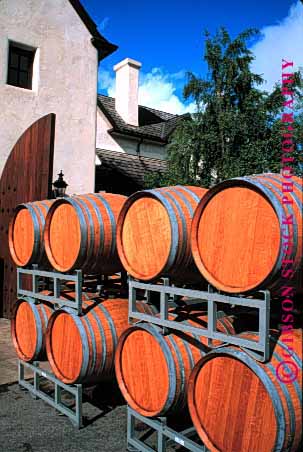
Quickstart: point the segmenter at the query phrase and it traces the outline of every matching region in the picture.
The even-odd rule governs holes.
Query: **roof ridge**
[[[154,112],[158,112],[166,114],[171,116],[172,117],[166,120],[162,120],[165,121],[182,116],[182,115],[175,114],[161,110],[153,108],[154,107],[150,107],[140,104],[138,104],[139,107],[144,108],[150,110]],[[115,97],[106,95],[101,93],[98,93],[98,98],[99,96],[102,97],[107,98],[114,101],[115,99]]]
[[[116,133],[135,137],[151,141],[155,141],[167,145],[168,139],[180,120],[182,120],[182,116],[168,114],[159,110],[151,110],[147,107],[140,106],[139,114],[148,114],[157,116],[158,120],[154,122],[148,121],[138,126],[134,126],[126,123],[116,110],[113,97],[102,94],[98,94],[97,102],[99,108],[112,125],[112,129],[108,130],[109,134],[114,134]],[[141,108],[146,108],[142,112]]]

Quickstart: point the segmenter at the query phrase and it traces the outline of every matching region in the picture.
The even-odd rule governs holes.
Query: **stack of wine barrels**
[[[200,187],[176,186],[138,192],[128,198],[120,213],[117,226],[117,247],[122,264],[131,276],[142,281],[156,281],[163,277],[168,277],[170,281],[185,284],[204,282],[195,267],[190,248],[190,234],[192,220],[196,207],[207,191]],[[173,415],[183,412],[186,407],[186,397],[188,380],[195,363],[208,351],[205,338],[195,337],[190,334],[173,333],[163,336],[158,328],[152,321],[137,324],[126,330],[121,336],[116,354],[115,365],[117,380],[121,391],[128,404],[135,410],[146,417]],[[197,312],[191,310],[182,313],[171,310],[168,317],[173,322],[181,322],[185,325],[207,328],[207,316],[201,310]],[[217,328],[227,333],[235,334],[230,318],[218,320]]]
[[[9,243],[12,257],[18,266],[27,267],[34,263],[41,269],[54,269],[62,273],[71,272],[75,269],[82,269],[85,275],[112,275],[123,270],[117,251],[116,242],[116,222],[126,196],[104,193],[102,194],[90,194],[48,201],[39,201],[18,206],[10,225]],[[124,298],[105,298],[82,287],[83,314],[78,316],[76,310],[69,308],[55,309],[52,303],[37,299],[22,299],[17,301],[12,322],[12,336],[14,345],[19,358],[25,361],[43,360],[47,357],[54,373],[58,378],[67,383],[90,383],[113,377],[113,364],[115,350],[119,336],[128,326],[128,300]],[[71,283],[61,290],[60,297],[62,301],[72,301],[76,299],[75,289]],[[121,294],[123,283],[115,279],[115,285],[105,284],[109,297],[119,297],[119,286]],[[138,301],[138,310],[148,313],[156,312],[151,305]],[[42,291],[41,295],[54,295],[48,291]]]
[[[90,194],[19,205],[9,228],[9,244],[13,261],[23,268],[34,263],[65,273],[81,268],[84,273],[110,275],[124,270],[136,280],[161,284],[161,278],[168,278],[171,284],[205,290],[208,284],[223,294],[255,298],[260,290],[268,290],[278,301],[282,285],[290,284],[298,294],[303,293],[303,182],[295,176],[291,177],[292,190],[282,192],[283,176],[268,173],[227,180],[207,190],[199,187],[179,186],[140,191],[127,198],[112,194]],[[299,451],[302,444],[302,329],[272,330],[270,338],[271,353],[268,362],[259,362],[248,352],[235,345],[227,345],[217,341],[210,347],[205,337],[174,330],[173,325],[181,322],[184,327],[208,328],[207,312],[183,301],[182,307],[171,307],[168,314],[172,327],[164,333],[152,320],[129,325],[128,300],[120,294],[113,298],[83,290],[83,312],[80,316],[71,308],[54,309],[50,303],[28,299],[18,300],[12,325],[13,340],[18,356],[25,361],[47,358],[56,377],[67,384],[81,383],[91,384],[116,377],[124,398],[135,411],[146,417],[185,415],[188,411],[202,441],[211,452],[246,452]],[[244,317],[235,318],[231,307],[229,314],[217,319],[217,331],[247,339],[258,340],[256,332],[247,332]],[[154,316],[159,316],[157,309],[145,301],[137,301],[137,311]],[[73,299],[73,287],[60,296]]]
[[[191,244],[194,260],[202,276],[217,289],[229,294],[252,294],[257,291],[268,289],[276,298],[275,303],[281,303],[281,288],[287,286],[293,287],[292,292],[302,293],[303,234],[302,217],[303,188],[301,179],[292,176],[292,190],[283,194],[282,187],[284,180],[281,175],[272,173],[227,180],[210,189],[197,207],[192,224]],[[295,330],[291,323],[295,313],[289,311],[282,317],[290,319],[284,330],[270,336],[271,354],[268,363],[261,363],[252,358],[248,353],[234,346],[223,347],[209,353],[200,360],[191,374],[188,392],[188,401],[191,418],[202,441],[210,451],[232,452],[238,450],[242,452],[275,451],[299,451],[302,440],[302,329]],[[242,333],[243,338],[258,339],[254,333]],[[215,415],[220,411],[220,423]],[[290,299],[287,308],[293,303]]]
[[[285,281],[284,270],[289,268],[283,260],[288,258],[293,264],[292,284],[297,292],[302,292],[303,239],[302,234],[302,180],[292,177],[293,191],[287,192],[282,203],[282,175],[271,173],[227,180],[204,192],[188,218],[188,205],[181,196],[193,187],[172,187],[136,193],[127,200],[118,219],[117,243],[120,260],[131,276],[141,281],[152,281],[165,275],[173,282],[189,284],[199,281],[196,270],[200,272],[200,282],[206,281],[220,292],[233,295],[252,296],[261,290],[269,290],[276,298]],[[156,324],[143,322],[127,329],[120,338],[115,361],[117,379],[124,398],[135,411],[147,417],[182,414],[187,406],[199,436],[209,450],[216,452],[299,451],[302,438],[302,330],[293,330],[294,350],[292,355],[290,346],[278,330],[270,337],[271,355],[268,363],[261,363],[239,347],[221,345],[209,350],[203,337],[193,337],[189,334],[175,332],[164,335]],[[207,326],[207,318],[203,312],[177,320],[177,315],[170,311],[169,319],[191,325]],[[287,375],[294,374],[294,366],[297,370],[296,378],[288,384],[281,382],[277,373],[282,368]],[[216,328],[221,331],[224,324],[229,334],[236,334],[229,318],[222,318]],[[256,333],[242,333],[239,337],[257,340]],[[241,332],[246,328],[241,323]]]

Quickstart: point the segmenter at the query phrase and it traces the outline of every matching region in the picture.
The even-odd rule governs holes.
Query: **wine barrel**
[[[199,337],[177,332],[162,336],[160,327],[153,324],[140,323],[131,327],[124,332],[119,341],[115,361],[115,366],[117,381],[123,396],[129,405],[136,411],[145,417],[164,416],[180,413],[186,409],[186,395],[189,376],[195,364],[209,349],[206,345],[208,340],[204,337]],[[198,327],[207,328],[207,317],[200,312],[190,316],[190,320],[184,320],[185,316],[180,317],[180,321]],[[218,331],[235,334],[233,328],[228,318],[221,318],[217,324]],[[176,319],[175,315],[171,313],[168,318]]]
[[[199,361],[191,374],[188,391],[188,403],[191,417],[198,434],[208,450],[212,452],[231,452],[238,451],[245,452],[300,451],[299,445],[302,438],[302,330],[295,330],[293,337],[293,355],[289,357],[290,352],[282,336],[277,340],[272,337],[271,341],[274,348],[270,361],[266,363],[257,362],[245,352],[235,347],[222,347],[211,352]],[[247,334],[242,337],[253,337]],[[216,413],[220,413],[219,419]]]
[[[101,300],[99,296],[83,302],[83,316],[78,316],[72,309],[66,308],[55,311],[50,320],[46,336],[46,344],[48,360],[56,377],[65,383],[94,383],[114,377],[114,356],[118,340],[123,331],[128,328],[128,300],[120,298]],[[138,300],[137,305],[139,311],[150,314],[154,313],[154,307]]]
[[[122,209],[118,219],[117,228],[117,244],[119,256],[124,267],[132,277],[145,281],[153,280],[162,276],[166,276],[178,281],[194,282],[201,279],[198,274],[193,261],[190,248],[190,228],[194,210],[207,190],[199,187],[176,186],[138,192],[129,197]]]
[[[9,226],[9,247],[12,259],[17,266],[24,267],[34,263],[44,265],[47,263],[44,247],[43,239],[43,235],[45,224],[45,219],[53,200],[45,200],[21,204],[16,207],[14,215]]]
[[[302,240],[302,181],[296,177],[292,178],[293,192],[287,193],[282,193],[282,185],[285,181],[281,175],[271,173],[228,180],[219,184],[208,191],[197,207],[192,223],[191,244],[194,259],[198,268],[207,281],[219,290],[229,293],[247,293],[261,289],[269,289],[275,293],[285,280],[285,271],[291,267],[283,263],[283,259],[293,260],[293,264],[296,274],[293,280],[298,290],[302,290],[302,265],[303,261]],[[294,224],[284,224],[292,219]],[[283,202],[281,196],[287,196]]]
[[[19,299],[15,305],[13,317],[11,321],[11,331],[13,343],[18,356],[21,360],[29,362],[36,360],[43,360],[46,358],[45,349],[45,335],[49,319],[54,310],[52,304],[47,302],[42,301],[36,305],[32,299]],[[51,293],[43,290],[43,295],[48,295]]]
[[[46,253],[50,263],[57,271],[64,272],[79,268],[86,272],[99,272],[105,274],[110,274],[121,271],[123,269],[116,250],[116,221],[121,208],[127,198],[121,195],[105,193],[101,194],[95,193],[66,198],[57,199],[51,207],[47,216],[44,235]]]

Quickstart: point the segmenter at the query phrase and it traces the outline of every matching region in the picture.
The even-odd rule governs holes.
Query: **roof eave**
[[[108,133],[112,135],[125,135],[140,139],[142,138],[149,141],[164,145],[167,144],[167,140],[164,138],[157,137],[147,134],[143,134],[142,132],[130,131],[122,128],[117,124],[116,123],[113,118],[108,111],[104,106],[99,98],[97,100],[97,104],[101,111],[105,116],[108,120],[112,126],[112,128],[108,130]]]
[[[118,46],[107,41],[98,31],[97,26],[79,0],[69,0],[71,4],[86,27],[90,33],[92,37],[91,41],[94,46],[98,51],[98,58],[99,62],[117,50]]]
[[[92,37],[91,41],[94,46],[98,51],[98,60],[99,62],[106,58],[108,56],[115,52],[118,48],[118,46],[114,44],[111,43],[104,38]]]
[[[111,135],[124,135],[136,138],[141,139],[163,145],[167,144],[167,140],[163,138],[157,137],[147,134],[139,133],[135,131],[130,131],[115,127],[114,127],[108,131]]]

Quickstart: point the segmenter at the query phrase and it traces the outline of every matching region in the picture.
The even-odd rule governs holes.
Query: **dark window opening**
[[[31,90],[32,88],[33,66],[35,54],[35,50],[29,50],[22,47],[18,47],[18,45],[11,43],[9,49],[8,72],[8,76],[7,83],[14,86],[23,88]]]

